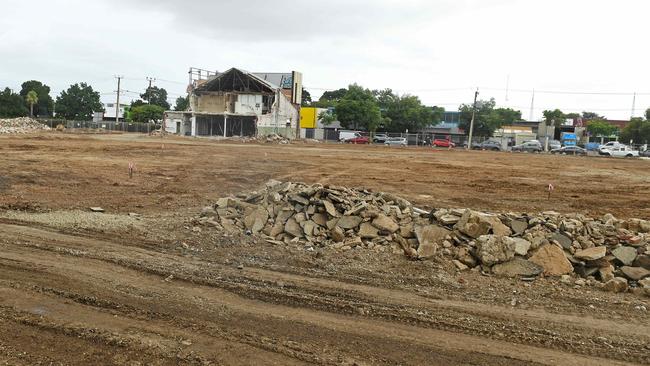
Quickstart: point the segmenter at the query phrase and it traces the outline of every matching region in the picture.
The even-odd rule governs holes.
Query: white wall
[[[260,115],[262,114],[262,99],[263,99],[262,95],[246,94],[239,94],[235,103],[235,113],[247,115],[253,114]]]

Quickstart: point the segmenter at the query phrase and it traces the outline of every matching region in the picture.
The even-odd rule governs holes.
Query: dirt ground
[[[277,246],[244,235],[228,236],[191,224],[202,208],[223,196],[257,188],[269,179],[287,180],[363,187],[399,194],[426,210],[435,207],[468,207],[481,210],[534,212],[547,210],[650,219],[650,161],[427,149],[312,144],[266,145],[138,135],[74,135],[53,133],[0,137],[0,364],[13,365],[281,365],[304,364],[349,365],[613,365],[650,364],[650,299],[632,294],[611,294],[592,287],[569,286],[549,277],[530,282],[492,278],[473,272],[458,272],[444,261],[409,261],[399,254],[361,250],[341,252],[323,248],[310,252],[299,246]],[[88,212],[90,206],[103,206],[105,214]],[[128,176],[129,161],[137,168],[131,180]],[[549,200],[547,192],[548,183],[556,188]]]

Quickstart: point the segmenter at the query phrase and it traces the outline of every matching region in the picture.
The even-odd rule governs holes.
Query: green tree
[[[382,120],[380,109],[375,96],[372,91],[366,89],[356,84],[352,84],[348,89],[344,96],[340,99],[336,105],[336,113],[341,124],[344,128],[365,129],[368,131],[375,131]]]
[[[565,118],[570,119],[575,119],[580,118],[582,117],[580,113],[579,113],[571,112],[573,113],[569,113],[565,114]]]
[[[144,123],[149,122],[153,122],[157,121],[162,120],[164,113],[165,109],[160,106],[153,104],[147,104],[131,108],[130,115],[131,119],[135,122],[142,122]]]
[[[146,104],[143,100],[139,99],[135,100],[132,100],[130,104],[131,109],[132,108],[144,105]]]
[[[649,120],[650,122],[650,108],[648,108],[647,110],[646,108],[645,115],[646,120]]]
[[[151,87],[148,87],[144,93],[139,96],[150,104],[159,106],[166,110],[170,110],[170,105],[167,100],[167,92],[164,88],[160,88],[155,86]]]
[[[434,116],[434,109],[423,105],[417,96],[407,95],[400,96],[393,94],[392,89],[386,89],[376,93],[379,106],[387,126],[387,130],[397,132],[403,132],[407,130],[413,132],[417,131],[427,126],[440,121],[439,116],[437,120]]]
[[[8,87],[0,92],[0,117],[5,118],[10,118],[26,116],[28,115],[29,111],[25,105],[24,99],[22,98],[20,94],[14,93]]]
[[[25,99],[28,104],[30,108],[30,117],[34,117],[34,104],[38,103],[38,94],[34,91],[32,90],[27,93]]]
[[[582,113],[582,118],[585,120],[606,120],[606,117],[600,115],[594,112],[584,111]]]
[[[27,95],[30,91],[35,91],[38,97],[38,102],[34,106],[34,110],[32,115],[41,116],[51,116],[54,109],[54,101],[50,94],[50,87],[37,80],[30,80],[23,83],[22,82],[20,94],[26,107],[30,109],[30,104],[26,101]]]
[[[189,109],[189,98],[190,97],[187,96],[183,97],[178,97],[176,100],[174,110],[177,111],[185,111]]]
[[[590,120],[587,125],[587,131],[593,136],[598,136],[607,137],[613,135],[618,129],[614,126],[601,119],[596,120]]]
[[[337,121],[337,117],[335,113],[333,113],[329,110],[324,110],[326,111],[323,111],[318,114],[318,118],[324,126],[328,126],[332,124],[333,122]]]
[[[650,121],[645,120],[639,117],[636,117],[631,119],[624,129],[620,132],[620,140],[627,143],[627,142],[632,141],[636,143],[648,143],[650,140]]]
[[[322,108],[335,107],[338,102],[344,97],[348,90],[343,88],[337,90],[331,91],[327,91],[322,94],[318,101],[312,102],[312,106]]]
[[[553,110],[544,110],[543,113],[545,123],[549,126],[554,125],[552,126],[558,127],[564,124],[565,120],[566,120],[566,116],[561,110],[557,109]]]
[[[491,137],[495,130],[505,125],[521,119],[521,112],[506,108],[501,108],[495,109],[496,102],[493,98],[488,101],[484,100],[480,100],[476,102],[476,110],[473,133],[474,136]],[[470,104],[464,104],[459,107],[460,117],[459,127],[469,133],[470,128],[473,106]]]
[[[302,90],[302,96],[301,105],[304,106],[311,106],[312,102],[311,94],[303,87]]]
[[[67,119],[74,120],[91,120],[94,112],[99,112],[104,110],[100,100],[100,96],[99,92],[94,91],[91,86],[83,82],[71,85],[67,90],[61,92],[56,101],[57,109],[57,116]]]

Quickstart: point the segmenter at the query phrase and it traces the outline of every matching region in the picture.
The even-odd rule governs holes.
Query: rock
[[[625,246],[621,246],[611,251],[613,256],[625,266],[631,266],[634,262],[637,256],[637,250],[634,248]]]
[[[615,278],[610,280],[604,284],[603,289],[606,291],[610,292],[621,293],[627,291],[628,287],[627,279],[619,277],[615,277]]]
[[[633,264],[633,266],[638,267],[642,267],[650,270],[650,255],[645,254],[643,255],[638,255],[635,260]]]
[[[529,258],[530,261],[541,266],[544,270],[544,274],[548,276],[558,276],[571,273],[573,271],[573,267],[566,257],[562,249],[556,245],[550,244],[545,244],[536,251],[533,256]]]
[[[267,222],[269,217],[267,210],[262,207],[260,207],[255,210],[245,217],[244,221],[245,227],[253,233],[257,233],[263,229]]]
[[[441,224],[446,225],[453,225],[457,223],[460,219],[458,216],[450,214],[444,214],[446,215],[442,215],[438,220]]]
[[[380,214],[372,221],[372,225],[379,229],[379,230],[386,231],[393,233],[399,230],[399,226],[394,220],[384,214]]]
[[[337,212],[335,207],[331,202],[327,200],[323,200],[323,203],[327,213],[328,214],[333,217],[335,217],[339,216],[338,212]]]
[[[89,210],[92,212],[102,213],[106,211],[101,207],[89,207]]]
[[[476,260],[471,254],[467,248],[463,247],[460,247],[458,251],[456,258],[457,259],[461,262],[469,267],[475,267],[477,264]]]
[[[205,206],[201,211],[201,212],[200,216],[203,217],[210,216],[214,216],[216,215],[216,211],[213,206]],[[131,216],[131,213],[129,213],[129,216]]]
[[[639,267],[624,266],[620,268],[621,273],[626,277],[631,280],[638,281],[650,276],[650,270],[640,267]]]
[[[639,286],[640,286],[646,289],[650,289],[650,277],[639,281],[638,282]]]
[[[376,228],[371,224],[367,222],[363,222],[360,226],[358,233],[359,236],[364,239],[373,239],[378,237],[379,236],[378,232],[379,232],[377,228]]]
[[[522,219],[514,219],[510,221],[510,227],[515,235],[522,235],[528,227],[528,222]]]
[[[345,240],[345,235],[343,229],[341,229],[341,228],[337,226],[330,230],[330,237],[336,242],[343,242],[344,238]]]
[[[452,260],[452,262],[456,267],[459,271],[464,271],[468,269],[469,269],[469,267],[458,260]]]
[[[437,252],[439,247],[438,243],[432,242],[426,242],[419,245],[417,251],[417,255],[419,259],[425,259],[433,257]]]
[[[292,218],[288,219],[284,227],[284,232],[288,233],[294,237],[298,237],[298,238],[303,236],[303,230],[298,222],[292,217]]]
[[[438,225],[427,225],[415,228],[415,232],[418,243],[418,256],[421,258],[429,258],[436,254],[440,242],[441,244],[450,233],[450,231]]]
[[[494,265],[492,268],[492,271],[495,275],[507,277],[532,277],[537,276],[543,272],[544,268],[537,264],[521,258],[514,258],[513,260],[503,263]]]
[[[307,221],[305,221],[303,225],[303,231],[306,236],[309,237],[314,235],[314,229],[317,225],[313,221],[309,220]]]
[[[486,265],[491,266],[495,264],[505,262],[514,258],[515,252],[515,243],[512,238],[493,235],[483,235],[478,238],[477,243],[477,251],[476,255],[481,262]]]
[[[482,215],[476,211],[466,210],[463,215],[454,227],[460,232],[473,238],[477,238],[480,236],[489,234],[491,227],[490,223],[487,221],[482,219]]]
[[[564,249],[568,250],[571,248],[572,244],[572,239],[567,236],[558,232],[557,232],[552,235],[550,239],[553,240],[557,241]]]
[[[606,253],[606,246],[599,246],[597,247],[589,248],[576,251],[574,255],[575,258],[588,261],[593,261],[605,257]]]
[[[610,265],[607,266],[603,267],[602,267],[598,269],[598,273],[600,278],[603,283],[607,282],[615,278],[614,271],[614,267]]]
[[[315,213],[315,214],[311,216],[311,220],[313,221],[320,226],[325,227],[327,226],[327,215],[323,213]]]
[[[364,244],[361,238],[359,237],[353,237],[355,238],[350,238],[344,241],[344,245],[353,248]]]
[[[564,275],[562,275],[560,281],[561,282],[565,284],[572,284],[572,277],[570,275],[566,274]]]
[[[343,229],[354,229],[358,227],[359,225],[363,220],[361,217],[357,216],[342,216],[339,220],[337,224],[337,226],[341,227]]]
[[[515,242],[515,254],[521,256],[526,256],[532,244],[527,240],[519,238],[512,238]]]

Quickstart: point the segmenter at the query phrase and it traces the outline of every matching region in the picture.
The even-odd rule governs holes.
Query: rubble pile
[[[50,130],[51,128],[31,118],[27,117],[17,117],[19,118],[7,119],[0,119],[0,134],[21,134],[28,133],[36,131],[45,130]]]
[[[540,276],[561,277],[561,281],[578,285],[587,283],[600,286],[609,291],[623,292],[629,289],[650,294],[650,221],[636,219],[620,220],[608,214],[598,220],[579,214],[562,215],[556,212],[544,212],[540,214],[526,214],[512,213],[496,214],[463,209],[436,209],[429,211],[419,209],[403,198],[387,193],[327,185],[311,185],[270,180],[262,190],[219,199],[214,206],[204,208],[200,217],[195,220],[198,224],[216,227],[220,230],[258,235],[275,244],[300,244],[310,251],[317,247],[326,247],[342,251],[361,249],[380,251],[398,251],[413,259],[443,258],[452,261],[458,270],[473,270],[498,276],[531,279]]]
[[[248,143],[260,143],[281,144],[289,144],[291,143],[289,139],[281,135],[275,134],[270,134],[268,135],[264,135],[249,137],[236,137],[237,141]]]

